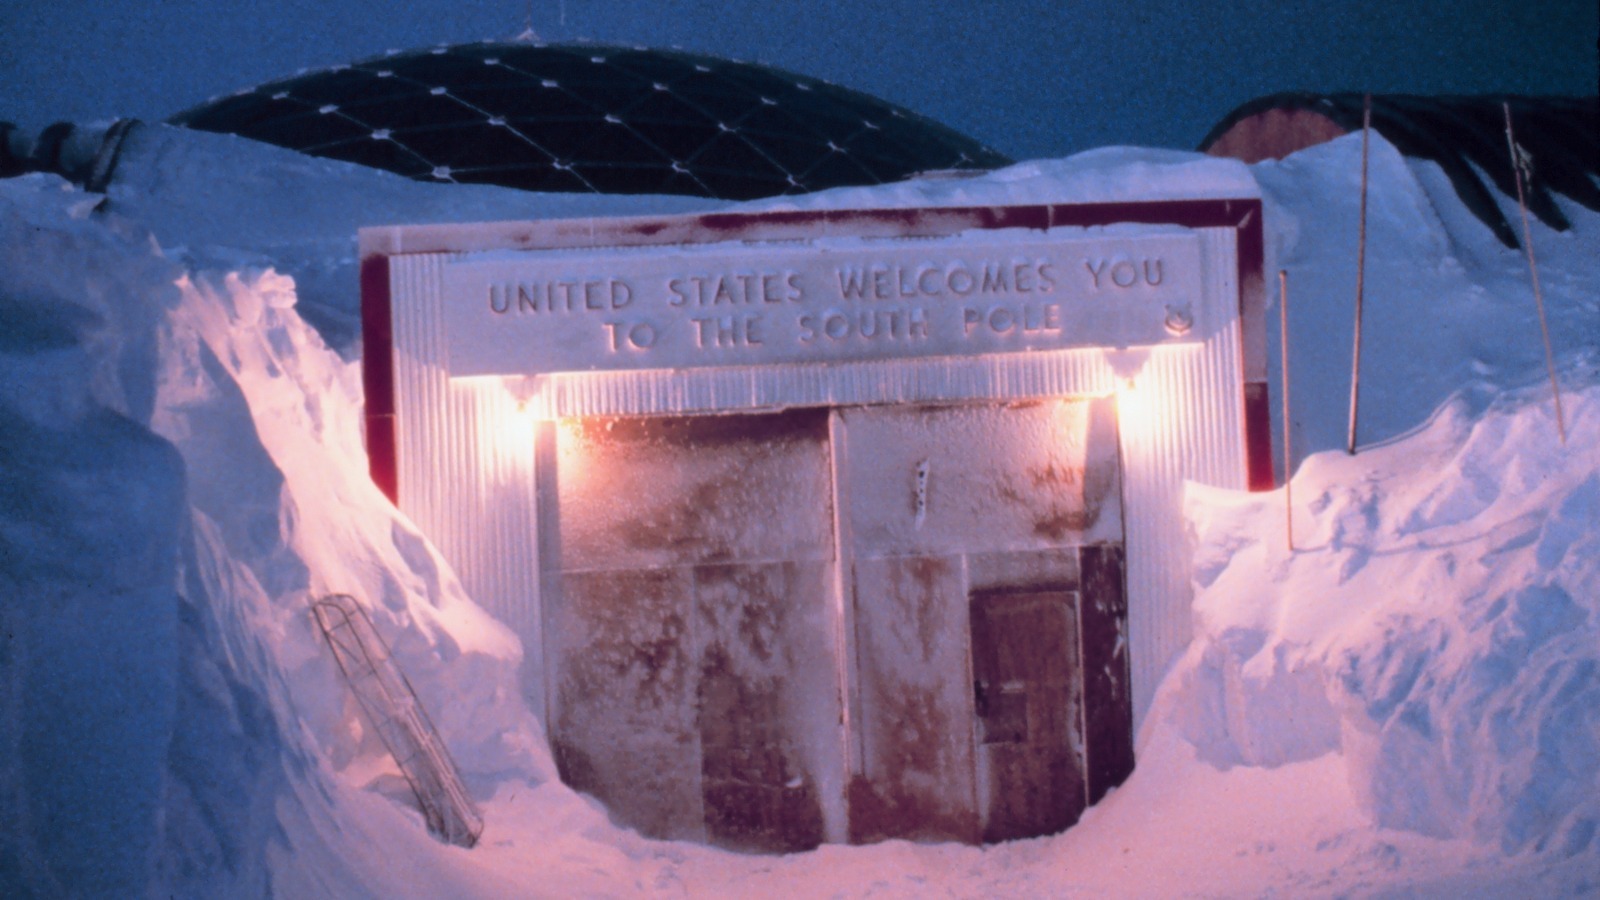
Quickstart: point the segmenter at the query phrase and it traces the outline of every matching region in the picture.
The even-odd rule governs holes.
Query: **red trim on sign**
[[[1250,491],[1270,491],[1274,485],[1274,465],[1271,442],[1271,409],[1267,373],[1267,342],[1265,317],[1264,226],[1261,201],[1250,201],[1247,216],[1237,227],[1236,256],[1238,268],[1238,288],[1240,297],[1241,363],[1245,385],[1245,442]]]
[[[1190,228],[1217,227],[1240,227],[1247,219],[1250,205],[1259,206],[1259,200],[1176,200],[1117,203],[1072,204],[1051,206],[1051,227],[1105,225],[1117,223],[1170,224]]]
[[[364,420],[370,474],[376,484],[391,501],[398,504],[397,432],[391,287],[388,256],[376,255],[362,259],[360,269],[361,315],[363,349],[362,374],[365,407]]]
[[[1246,449],[1248,480],[1248,489],[1252,491],[1268,491],[1274,488],[1275,480],[1270,426],[1271,408],[1268,385],[1265,381],[1251,381],[1243,385],[1246,437]]]
[[[776,240],[834,235],[865,237],[941,236],[974,229],[1017,228],[1043,229],[1068,225],[1091,226],[1124,222],[1247,229],[1253,212],[1259,213],[1260,200],[1248,199],[1182,200],[1112,203],[877,209],[792,210],[765,212],[723,212],[665,217],[627,217],[476,224],[469,231],[453,225],[424,225],[362,230],[362,245],[369,254],[382,255],[503,250],[665,245],[740,240]]]
[[[380,490],[393,502],[398,504],[397,435],[397,421],[395,416],[369,416],[365,420],[365,432],[369,461],[369,474]]]

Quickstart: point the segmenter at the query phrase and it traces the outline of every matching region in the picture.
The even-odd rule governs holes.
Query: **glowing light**
[[[1116,392],[1119,428],[1123,433],[1149,431],[1153,425],[1153,420],[1156,416],[1155,403],[1149,391],[1140,387],[1135,378],[1119,378]]]
[[[498,456],[502,459],[524,465],[531,465],[533,459],[536,435],[537,419],[524,403],[519,402],[501,414],[494,417],[494,441],[482,441],[481,447],[486,457],[483,463],[492,464],[493,460],[487,457]]]
[[[605,467],[594,465],[600,450],[595,435],[586,429],[586,421],[581,418],[562,418],[555,420],[557,465],[563,485],[572,485],[572,490],[579,494],[596,489],[588,486],[588,479],[605,476]]]

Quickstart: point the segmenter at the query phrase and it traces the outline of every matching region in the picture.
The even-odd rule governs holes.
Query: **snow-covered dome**
[[[998,167],[1011,161],[973,139],[924,117],[862,93],[773,68],[683,52],[591,44],[477,43],[401,52],[278,81],[207,102],[173,117],[172,122],[201,130],[231,133],[317,155],[374,166],[421,180],[489,183],[537,191],[680,194],[740,199],[894,182],[920,171]]]

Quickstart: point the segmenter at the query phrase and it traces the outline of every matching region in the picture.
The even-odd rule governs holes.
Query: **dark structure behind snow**
[[[0,179],[35,171],[54,172],[92,192],[104,192],[112,178],[125,138],[140,123],[134,119],[119,119],[107,125],[79,125],[68,122],[56,122],[35,134],[19,129],[11,122],[0,122]]]
[[[856,91],[763,66],[680,52],[588,44],[478,43],[391,54],[248,89],[180,113],[171,122],[197,129],[235,134],[317,155],[370,165],[421,180],[488,183],[536,191],[692,195],[737,200],[897,181],[926,170],[998,168],[1011,160],[936,122]]]
[[[1592,210],[1600,210],[1600,104],[1598,97],[1454,96],[1373,95],[1370,118],[1373,128],[1406,156],[1434,161],[1443,169],[1466,206],[1508,247],[1519,247],[1518,238],[1483,179],[1511,198],[1517,193],[1505,129],[1504,103],[1510,106],[1516,140],[1532,162],[1531,178],[1525,186],[1529,209],[1549,227],[1564,231],[1571,225],[1551,196],[1557,192]],[[1285,155],[1362,128],[1363,93],[1318,94],[1292,91],[1251,100],[1224,117],[1201,142],[1199,149],[1212,155],[1235,157],[1251,163]]]

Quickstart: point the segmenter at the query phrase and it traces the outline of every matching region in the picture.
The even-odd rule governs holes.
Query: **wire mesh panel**
[[[328,595],[312,602],[316,621],[360,707],[401,770],[412,789],[430,831],[443,840],[464,847],[474,847],[482,831],[484,821],[467,794],[454,762],[411,686],[360,604],[348,594]]]

